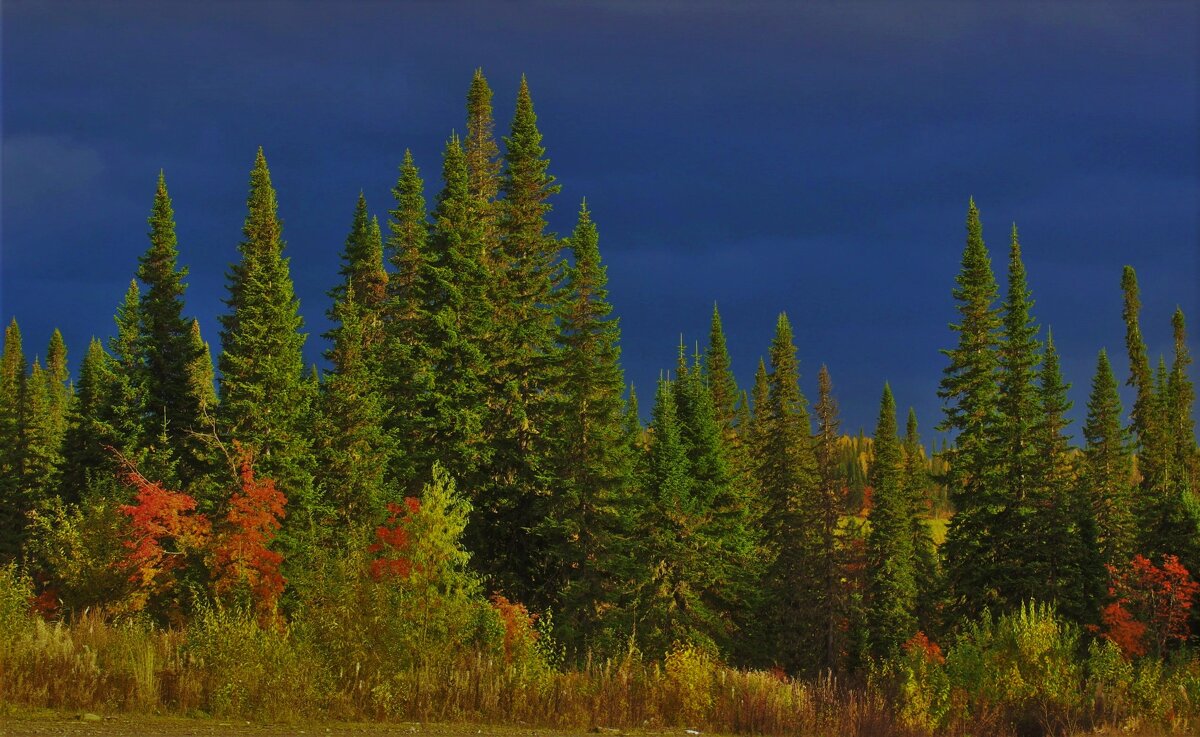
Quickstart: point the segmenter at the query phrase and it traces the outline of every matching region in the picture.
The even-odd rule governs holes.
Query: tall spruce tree
[[[274,479],[289,501],[284,533],[294,553],[299,536],[314,533],[316,523],[322,515],[321,502],[313,486],[312,419],[312,389],[304,377],[302,349],[307,335],[301,332],[302,323],[284,247],[276,197],[265,157],[259,148],[250,176],[246,218],[239,247],[240,261],[232,266],[228,276],[228,313],[221,316],[220,401],[217,410],[218,427],[225,440],[237,440],[256,453],[258,475]]]
[[[1169,411],[1167,436],[1172,441],[1171,462],[1176,471],[1173,475],[1178,481],[1183,492],[1200,493],[1200,451],[1197,447],[1193,409],[1195,401],[1195,388],[1188,374],[1192,359],[1187,345],[1186,324],[1184,313],[1177,307],[1172,317],[1174,352],[1168,383]]]
[[[492,102],[493,94],[481,69],[477,68],[474,73],[467,97],[467,132],[464,144],[468,175],[468,189],[480,222],[485,266],[497,273],[504,261],[500,251],[500,203],[496,200],[500,190],[503,165],[495,138]]]
[[[199,411],[202,427],[209,425],[218,402],[215,388],[215,377],[210,347],[203,337],[198,320],[192,319],[189,329],[189,339],[194,357],[187,369],[188,377],[188,389],[194,397]]]
[[[931,481],[931,476],[920,439],[916,411],[910,407],[908,413],[903,441],[903,457],[900,481],[902,492],[908,503],[917,596],[915,613],[918,625],[922,631],[929,632],[937,627],[936,614],[936,598],[941,585],[941,573],[936,546],[929,527],[924,518],[929,511],[928,489]]]
[[[551,197],[560,190],[549,170],[527,82],[522,77],[510,134],[506,137],[505,168],[501,185],[503,200],[500,210],[501,256],[489,279],[489,296],[496,315],[488,339],[490,374],[488,427],[492,430],[491,457],[474,484],[485,507],[494,510],[492,527],[484,537],[476,527],[473,539],[490,541],[485,549],[476,548],[477,560],[487,559],[495,584],[509,595],[541,607],[546,603],[536,568],[545,560],[540,541],[526,532],[539,526],[541,501],[549,492],[552,440],[548,434],[559,379],[555,375],[560,294],[557,288],[561,277],[558,240],[546,231]]]
[[[99,340],[93,338],[81,364],[77,389],[77,399],[70,417],[64,443],[65,462],[60,496],[67,502],[78,502],[88,492],[91,485],[105,476],[111,477],[117,469],[108,447],[115,447],[118,442],[105,418],[113,401],[112,388],[115,380],[113,359],[108,354]]]
[[[74,390],[71,384],[70,373],[67,360],[67,349],[61,332],[56,328],[53,332],[47,350],[46,372],[48,384],[47,395],[50,427],[57,443],[61,443],[65,433],[74,398]]]
[[[1101,562],[1116,566],[1125,564],[1137,550],[1138,534],[1133,479],[1132,445],[1128,430],[1122,424],[1122,408],[1116,379],[1105,351],[1100,350],[1087,406],[1088,411],[1083,433],[1086,442],[1079,479],[1081,489],[1089,500],[1096,523],[1096,536]]]
[[[740,393],[732,371],[730,358],[719,312],[716,304],[714,303],[705,363],[706,374],[718,420],[727,443],[731,447],[737,447],[737,410]]]
[[[198,399],[191,386],[191,370],[199,356],[191,334],[191,321],[183,316],[186,268],[177,265],[178,251],[174,214],[164,175],[160,170],[151,214],[148,220],[150,246],[140,258],[137,275],[146,288],[140,303],[140,350],[144,358],[145,405],[150,425],[167,436],[170,451],[179,463],[180,481],[187,486],[206,470],[204,447],[195,435],[206,429]]]
[[[569,243],[575,262],[568,271],[561,334],[563,392],[555,430],[556,489],[547,506],[543,528],[549,544],[546,589],[559,616],[562,638],[581,652],[593,644],[603,607],[612,597],[611,572],[608,568],[612,540],[619,530],[619,507],[631,483],[633,464],[623,403],[624,380],[619,361],[620,328],[607,298],[607,274],[600,257],[598,232],[584,201]]]
[[[1097,542],[1095,515],[1088,495],[1082,492],[1076,480],[1075,463],[1066,430],[1070,422],[1066,415],[1072,406],[1067,397],[1069,388],[1062,376],[1058,354],[1049,330],[1037,390],[1037,402],[1041,415],[1032,432],[1031,443],[1034,451],[1032,499],[1036,510],[1029,537],[1035,551],[1031,567],[1036,576],[1036,588],[1032,595],[1046,601],[1055,602],[1059,611],[1077,621],[1093,621],[1098,592],[1093,584],[1102,570]]]
[[[998,291],[983,238],[979,213],[972,198],[968,207],[966,244],[953,295],[958,302],[959,322],[950,325],[959,338],[956,348],[942,351],[949,359],[937,394],[945,401],[943,421],[937,426],[940,431],[956,433],[954,449],[950,452],[949,486],[951,499],[957,510],[949,525],[943,552],[951,616],[973,616],[985,607],[1003,602],[995,585],[1005,565],[993,538],[1005,507],[996,455],[999,406],[997,344],[1001,321],[994,305]]]
[[[40,360],[35,358],[24,392],[20,418],[22,463],[17,501],[22,527],[29,510],[36,508],[57,492],[59,485],[59,475],[63,464],[62,445],[63,438],[55,412],[56,379],[53,373],[42,368]],[[24,541],[23,529],[18,538]]]
[[[871,650],[876,656],[885,657],[899,654],[900,648],[916,631],[917,586],[912,531],[913,507],[902,485],[901,448],[897,435],[895,402],[889,386],[885,383],[874,440],[874,457],[869,478],[873,489],[873,506],[870,516],[871,527],[867,542],[868,580],[868,608],[866,621],[869,633],[868,640]]]
[[[1036,381],[1039,358],[1038,328],[1031,315],[1032,304],[1015,223],[1011,233],[1007,295],[1002,307],[1002,339],[998,347],[999,391],[997,434],[997,501],[1001,508],[988,535],[996,546],[998,565],[991,583],[1001,608],[1014,609],[1023,602],[1039,598],[1042,583],[1034,573],[1029,542],[1038,521],[1037,491],[1045,485],[1036,473],[1049,469],[1039,465],[1035,429],[1044,414],[1039,406]]]
[[[840,522],[843,509],[842,482],[838,451],[840,422],[830,374],[826,366],[822,365],[818,374],[818,401],[814,408],[817,421],[815,452],[818,483],[815,519],[818,525],[819,545],[819,597],[816,601],[822,640],[820,668],[828,670],[840,670],[841,634],[844,627],[846,603],[843,591],[842,570],[845,558],[839,534]]]
[[[342,282],[329,293],[334,300],[329,316],[335,325],[328,335],[333,344],[326,354],[333,367],[324,384],[321,399],[321,432],[316,444],[320,467],[319,479],[339,529],[372,526],[383,520],[387,499],[386,472],[393,453],[393,444],[385,426],[385,398],[382,386],[384,317],[387,280],[378,228],[371,225],[364,196],[360,193],[342,256]]]
[[[426,441],[429,429],[426,411],[434,380],[432,358],[426,347],[432,338],[431,303],[435,281],[431,277],[430,226],[424,193],[424,184],[410,152],[406,149],[397,183],[392,191],[396,206],[390,212],[386,252],[393,269],[387,281],[388,301],[384,357],[387,398],[387,428],[396,440],[396,450],[389,464],[392,478],[413,493],[419,490],[433,460]]]
[[[765,576],[761,622],[765,630],[766,652],[772,653],[780,666],[793,673],[809,670],[818,662],[822,648],[822,630],[815,617],[814,602],[820,590],[820,542],[815,516],[818,481],[807,402],[800,389],[798,364],[791,326],[785,314],[780,314],[770,350],[771,371],[767,379],[766,405],[755,410],[763,415],[763,441],[757,474],[766,515],[764,519],[766,554],[770,564]]]
[[[24,527],[24,505],[21,496],[21,472],[23,465],[23,433],[21,428],[22,410],[27,384],[27,372],[20,329],[14,317],[6,328],[3,352],[0,362],[0,564],[11,561],[19,555],[21,534]]]

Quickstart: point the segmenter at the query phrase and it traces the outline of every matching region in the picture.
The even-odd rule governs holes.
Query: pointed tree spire
[[[1193,409],[1195,401],[1195,389],[1188,372],[1193,361],[1187,345],[1186,324],[1184,314],[1178,306],[1172,317],[1174,355],[1168,382],[1168,394],[1170,398],[1169,417],[1170,429],[1167,435],[1174,444],[1171,461],[1176,470],[1173,475],[1181,485],[1183,491],[1200,491],[1200,451],[1197,447]]]
[[[735,422],[737,410],[737,402],[740,395],[731,367],[731,362],[719,312],[714,302],[705,365],[706,373],[718,420],[727,439],[733,437],[736,431]]]
[[[20,535],[25,523],[23,506],[20,502],[21,475],[23,462],[23,433],[21,428],[24,398],[27,386],[26,360],[23,351],[21,331],[14,317],[5,329],[3,354],[0,358],[0,564],[15,560],[20,552]]]
[[[1132,484],[1133,470],[1130,437],[1122,422],[1122,408],[1116,379],[1105,351],[1100,350],[1087,406],[1088,411],[1083,433],[1086,443],[1080,477],[1081,484],[1090,500],[1097,526],[1097,540],[1102,561],[1110,565],[1122,565],[1130,559],[1136,550],[1137,530]]]
[[[474,71],[467,98],[467,132],[464,144],[468,175],[468,189],[480,220],[484,250],[484,262],[492,269],[498,268],[501,261],[500,247],[499,212],[497,198],[501,184],[502,163],[494,132],[494,121],[492,105],[492,93],[481,68]]]
[[[1003,562],[992,538],[998,527],[997,517],[1004,507],[997,470],[997,424],[999,412],[997,344],[1001,321],[995,305],[998,289],[982,234],[979,212],[972,198],[969,203],[966,226],[967,236],[960,269],[953,292],[960,321],[950,326],[959,339],[955,348],[942,351],[949,359],[937,394],[944,400],[944,418],[937,429],[956,433],[954,449],[950,452],[949,477],[950,494],[957,510],[950,523],[943,549],[951,608],[955,614],[973,616],[986,606],[996,603],[992,592]]]
[[[874,439],[874,457],[869,480],[874,491],[867,548],[869,591],[869,606],[867,615],[868,639],[872,652],[881,657],[899,654],[901,645],[915,633],[917,624],[915,615],[917,590],[912,542],[913,509],[901,485],[901,449],[897,435],[895,402],[889,386],[885,384]]]
[[[256,473],[274,479],[290,503],[282,537],[293,545],[301,531],[314,531],[320,504],[312,486],[313,460],[311,449],[311,388],[304,378],[302,321],[284,248],[276,196],[265,157],[260,146],[250,175],[247,214],[239,247],[240,261],[233,265],[228,275],[228,313],[222,316],[222,352],[220,356],[220,402],[217,413],[219,429],[227,441],[236,440],[253,449],[258,459]]]
[[[839,534],[843,507],[843,482],[839,462],[840,421],[830,373],[823,364],[818,372],[818,400],[814,408],[817,421],[815,452],[818,483],[815,520],[817,524],[820,548],[818,559],[820,565],[819,578],[818,620],[820,625],[822,641],[820,666],[824,669],[840,670],[841,634],[844,627],[846,604],[842,583],[843,552]]]

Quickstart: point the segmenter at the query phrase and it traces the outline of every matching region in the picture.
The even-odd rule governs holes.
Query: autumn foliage
[[[492,605],[499,617],[504,630],[503,645],[506,663],[524,655],[532,648],[539,634],[534,627],[538,616],[530,613],[522,603],[509,601],[505,596],[497,594],[491,598]]]
[[[1141,555],[1136,555],[1126,567],[1108,567],[1111,579],[1109,594],[1111,601],[1102,612],[1103,636],[1115,643],[1126,657],[1137,657],[1151,652],[1161,656],[1172,642],[1184,642],[1188,636],[1188,621],[1195,598],[1200,588],[1176,556],[1166,555],[1160,568]]]
[[[370,567],[370,575],[376,582],[408,578],[412,572],[413,565],[410,553],[412,528],[416,516],[420,511],[420,501],[413,497],[407,497],[404,504],[389,503],[387,508],[389,515],[385,523],[376,528],[376,541],[367,549],[376,556]]]
[[[216,537],[211,554],[214,592],[219,598],[248,592],[260,617],[272,617],[286,582],[279,569],[284,557],[270,548],[286,514],[287,499],[270,478],[256,478],[250,454],[240,450],[239,467],[239,486],[232,495],[223,531]]]
[[[174,586],[177,570],[185,566],[189,555],[205,548],[210,538],[211,524],[204,515],[196,512],[196,500],[188,494],[167,489],[159,482],[151,482],[130,466],[125,473],[125,480],[136,489],[134,503],[120,506],[120,511],[129,518],[125,546],[128,552],[120,563],[134,589],[126,605],[132,611],[141,611],[153,598],[163,595]]]

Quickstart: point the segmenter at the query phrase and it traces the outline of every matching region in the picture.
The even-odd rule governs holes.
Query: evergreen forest
[[[878,420],[871,434],[842,432],[836,377],[795,343],[794,316],[780,313],[753,377],[736,377],[717,305],[708,332],[639,394],[626,382],[603,256],[603,216],[556,181],[527,83],[522,78],[509,131],[495,131],[492,90],[477,70],[466,94],[465,116],[436,165],[402,154],[390,203],[349,196],[340,271],[329,279],[331,331],[306,334],[267,158],[260,147],[250,167],[243,229],[219,324],[201,325],[187,313],[188,243],[179,243],[167,176],[160,172],[148,209],[147,244],[124,294],[116,294],[113,333],[70,358],[62,334],[24,336],[16,318],[6,326],[0,363],[0,705],[257,717],[465,720],[590,728],[673,727],[756,734],[1062,734],[1121,729],[1147,734],[1200,731],[1200,455],[1194,423],[1195,394],[1184,313],[1143,316],[1134,268],[1112,275],[1112,302],[1123,306],[1125,346],[1095,347],[1094,375],[1067,381],[1051,330],[1038,323],[1017,228],[985,235],[979,210],[967,194],[960,273],[946,288],[941,416],[919,418],[880,378]],[[1141,334],[1143,320],[1172,324],[1174,352],[1152,357]],[[552,207],[578,213],[565,237],[548,231]],[[322,340],[326,369],[304,365],[307,340]],[[1086,422],[1073,426],[1071,394],[1086,395]]]

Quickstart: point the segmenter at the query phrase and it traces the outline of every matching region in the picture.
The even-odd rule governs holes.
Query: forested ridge
[[[201,326],[186,309],[187,245],[179,246],[166,175],[159,174],[148,221],[149,244],[116,307],[114,334],[92,341],[74,373],[58,330],[43,353],[29,350],[15,317],[6,329],[0,371],[0,601],[0,700],[53,702],[44,692],[17,688],[47,666],[29,642],[35,627],[133,627],[155,647],[218,671],[193,693],[157,686],[144,705],[246,713],[258,703],[248,682],[222,692],[219,672],[239,670],[220,642],[272,641],[296,663],[322,663],[309,705],[389,717],[442,707],[403,695],[422,686],[407,675],[487,656],[547,679],[594,673],[593,663],[631,658],[671,682],[675,701],[644,719],[702,723],[720,710],[713,679],[767,672],[762,683],[792,688],[834,677],[883,698],[888,719],[910,731],[953,730],[987,716],[999,732],[1033,722],[1050,731],[1126,719],[1188,730],[1200,726],[1200,619],[1193,610],[1200,559],[1200,463],[1184,313],[1175,310],[1173,355],[1151,357],[1143,340],[1138,282],[1133,267],[1113,276],[1113,300],[1122,299],[1129,375],[1122,378],[1100,348],[1082,427],[1072,426],[1070,391],[1051,332],[1036,317],[1016,225],[1006,235],[1006,290],[1000,292],[976,203],[968,202],[961,270],[948,291],[941,418],[920,418],[881,381],[878,421],[870,437],[841,432],[835,380],[819,363],[815,403],[804,396],[791,316],[780,313],[754,377],[735,378],[717,305],[706,341],[687,347],[641,400],[653,402],[647,426],[620,366],[620,322],[611,314],[599,221],[580,197],[575,228],[563,238],[547,230],[551,207],[573,207],[552,172],[528,85],[522,78],[509,134],[497,138],[489,83],[477,70],[467,96],[465,133],[447,138],[439,172],[422,171],[405,151],[388,209],[375,215],[362,193],[346,202],[349,225],[324,338],[327,371],[304,366],[304,327],[266,156],[259,148],[251,170],[239,260],[230,266],[221,324]],[[779,732],[795,724],[731,719],[721,728]],[[921,441],[923,425],[954,439],[934,452]],[[1166,690],[1179,700],[1151,707],[1148,693]],[[1119,401],[1122,380],[1134,391],[1129,411]]]

